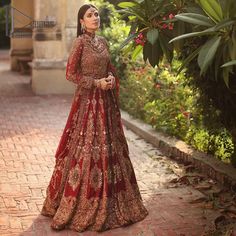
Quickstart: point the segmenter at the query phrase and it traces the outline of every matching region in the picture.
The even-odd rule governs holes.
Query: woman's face
[[[84,24],[86,29],[91,30],[97,30],[100,26],[100,17],[98,12],[96,8],[90,7],[85,13],[83,19],[80,19],[81,24]]]

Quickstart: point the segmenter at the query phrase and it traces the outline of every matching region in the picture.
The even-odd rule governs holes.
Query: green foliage
[[[236,59],[236,9],[232,4],[232,0],[225,1],[225,4],[230,5],[235,9],[234,12],[230,10],[226,7],[229,11],[223,13],[222,7],[220,3],[216,0],[199,0],[199,6],[205,11],[200,14],[196,14],[192,12],[186,13],[182,13],[175,16],[175,18],[184,22],[194,24],[192,31],[197,31],[194,29],[201,29],[196,32],[185,34],[173,38],[170,42],[191,37],[200,37],[204,36],[206,40],[200,47],[199,53],[194,55],[197,56],[198,54],[198,64],[200,68],[200,75],[205,75],[207,72],[213,74],[217,80],[220,74],[223,79],[225,83],[229,88],[229,81],[230,75],[233,71],[233,65],[236,65],[232,62],[226,65],[224,64],[232,60],[232,61]]]
[[[233,137],[225,128],[225,122],[221,119],[222,113],[222,109],[217,109],[215,105],[209,98],[213,93],[217,94],[214,90],[215,86],[208,86],[209,81],[216,83],[214,79],[205,79],[199,76],[200,70],[196,67],[197,61],[197,56],[202,46],[206,43],[206,38],[190,38],[184,42],[175,41],[175,49],[182,44],[180,56],[187,61],[188,68],[182,67],[182,63],[174,58],[171,65],[165,60],[160,60],[159,67],[154,68],[147,63],[144,65],[142,60],[155,62],[155,52],[151,57],[149,53],[153,53],[151,45],[159,44],[162,49],[162,54],[161,59],[168,59],[167,54],[168,52],[162,44],[166,42],[168,47],[169,44],[165,41],[160,43],[163,39],[160,35],[160,31],[156,32],[153,28],[148,31],[148,46],[143,50],[140,44],[133,47],[133,41],[138,38],[139,33],[127,35],[135,29],[125,24],[124,20],[118,20],[118,13],[114,10],[114,6],[100,0],[94,3],[100,9],[104,8],[109,9],[110,22],[109,26],[103,27],[100,33],[107,38],[110,45],[110,49],[112,60],[120,75],[121,82],[120,93],[120,104],[121,108],[127,111],[132,115],[150,124],[156,129],[180,138],[199,150],[212,154],[226,162],[235,162],[235,158]],[[188,14],[184,16],[187,20],[192,21],[189,17],[195,17],[194,21],[200,23],[202,27],[212,24],[216,24],[211,19]],[[220,93],[219,100],[225,100],[224,93]],[[124,45],[123,54],[119,52],[120,45]],[[196,14],[203,13],[198,8],[194,8]],[[161,1],[163,2],[172,4],[174,1]],[[184,30],[189,31],[190,29],[187,25]],[[195,51],[195,55],[190,57],[188,56]],[[181,26],[177,29],[181,33]],[[222,83],[217,86],[223,88]],[[178,24],[184,24],[181,20]],[[131,15],[128,19],[132,20]],[[135,62],[131,60],[135,58]],[[141,55],[143,51],[143,58]]]
[[[183,39],[187,40],[191,37],[203,37],[204,39],[197,50],[193,50],[184,62],[182,69],[191,61],[198,56],[198,64],[200,68],[200,75],[212,74],[216,80],[220,77],[224,80],[225,84],[229,87],[230,74],[235,73],[236,47],[236,9],[235,0],[200,0],[196,1],[174,0],[169,1],[161,0],[155,0],[151,1],[145,0],[131,2],[122,2],[117,5],[124,9],[119,10],[123,17],[128,15],[131,28],[129,36],[121,46],[122,48],[132,42],[132,46],[128,48],[137,54],[137,47],[141,48],[133,40],[137,33],[142,33],[146,39],[143,45],[143,51],[139,49],[138,53],[143,52],[144,61],[148,60],[153,67],[159,64],[165,57],[171,62],[173,58],[173,51],[175,50],[181,54],[181,49],[184,43],[176,43]],[[175,44],[164,43],[169,41]]]
[[[191,126],[185,138],[185,141],[197,149],[204,152],[213,154],[213,155],[226,162],[230,162],[231,159],[234,153],[234,145],[232,140],[232,136],[230,134],[225,128],[221,128],[220,130],[215,130],[209,131],[203,128],[198,128],[194,126]]]
[[[212,140],[212,150],[211,150],[214,154],[216,156],[222,159],[227,160],[231,159],[232,156],[234,152],[234,146],[231,135],[230,134],[226,129],[223,129],[218,135],[213,137]]]
[[[176,76],[180,61],[174,60],[171,68],[168,63],[161,65],[158,71],[149,66],[143,67],[140,61],[135,65],[129,64],[127,70],[127,79],[121,81],[121,89],[120,100],[121,108],[127,111],[135,117],[143,120],[147,123],[152,125],[156,130],[161,131],[179,138],[183,140],[198,150],[212,154],[226,162],[233,161],[234,147],[231,134],[219,122],[218,118],[219,114],[213,107],[209,107],[209,114],[204,114],[201,106],[197,106],[197,99],[199,95],[197,90],[193,90],[186,85],[184,72]],[[209,121],[208,124],[205,119]]]
[[[144,120],[145,116],[145,110],[144,106],[149,100],[150,95],[153,85],[152,77],[154,76],[155,72],[146,67],[143,68],[143,66],[137,63],[134,65],[130,63],[130,64],[127,65],[126,76],[127,79],[125,79],[121,81],[120,92],[121,94],[119,99],[122,107],[125,111],[126,110],[132,115],[136,117]]]
[[[127,2],[122,2],[117,5],[122,9],[116,11],[123,15],[119,18],[124,18],[128,17],[128,22],[131,26],[130,31],[126,40],[121,44],[120,49],[123,49],[123,47],[128,47],[125,49],[134,53],[143,53],[143,57],[144,61],[148,60],[150,64],[154,67],[158,65],[163,59],[167,59],[170,63],[173,58],[174,46],[178,50],[180,47],[180,43],[178,42],[173,45],[168,43],[175,35],[185,31],[186,26],[173,17],[175,15],[183,11],[187,6],[191,4],[195,5],[193,0],[173,0],[169,1],[165,0],[140,0],[138,1]],[[141,33],[143,45],[143,50],[140,49],[140,45],[139,41],[135,40]]]
[[[235,0],[208,0],[198,1],[172,0],[168,1],[162,0],[157,0],[149,1],[141,0],[134,6],[122,5],[123,9],[118,12],[124,14],[120,17],[128,16],[129,20],[127,24],[131,25],[130,33],[126,39],[121,45],[120,48],[133,53],[138,45],[137,38],[141,33],[146,40],[143,40],[143,50],[138,51],[143,54],[144,63],[148,61],[152,67],[158,66],[161,70],[163,60],[167,59],[172,63],[173,51],[176,51],[179,58],[183,61],[179,66],[178,73],[185,69],[185,85],[194,92],[193,104],[190,110],[192,119],[191,123],[196,129],[196,133],[201,132],[196,140],[204,140],[207,131],[212,136],[218,130],[225,128],[230,132],[230,139],[236,144],[236,82],[235,78],[236,72],[236,9]],[[189,132],[184,128],[179,132],[172,129],[179,126],[185,127],[183,120],[176,112],[174,116],[180,125],[175,123],[170,115],[172,111],[167,104],[172,102],[168,96],[163,107],[168,110],[162,109],[162,103],[163,102],[150,100],[145,107],[148,114],[150,114],[150,119],[146,118],[146,121],[156,120],[158,127],[164,128],[167,132],[182,136],[184,140],[184,133]],[[224,159],[221,151],[217,152],[210,150],[208,151]],[[203,144],[195,144],[195,148],[206,149]],[[236,153],[229,153],[233,158],[236,159]],[[166,27],[173,23],[173,30]],[[165,80],[161,77],[161,81],[165,83]],[[178,105],[173,102],[173,107]],[[163,122],[160,116],[163,114]],[[220,138],[213,146],[221,140]],[[153,7],[149,6],[153,3]],[[199,129],[205,131],[200,132]]]
[[[145,121],[153,125],[156,129],[161,130],[169,134],[182,138],[186,135],[191,118],[190,116],[190,112],[192,101],[192,91],[188,87],[184,85],[183,80],[183,73],[176,77],[176,71],[179,65],[178,61],[173,61],[173,68],[167,63],[162,65],[155,76],[153,78],[154,86],[152,87],[150,99],[146,104],[144,108],[146,112],[146,116]]]
[[[197,149],[204,152],[209,152],[210,140],[211,136],[208,131],[204,129],[201,129],[193,127],[191,128],[190,128],[188,133],[185,139],[187,142]]]

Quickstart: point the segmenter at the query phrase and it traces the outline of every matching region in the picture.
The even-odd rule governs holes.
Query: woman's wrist
[[[100,79],[94,79],[94,86],[98,88],[102,87],[101,86],[100,81],[101,83]]]

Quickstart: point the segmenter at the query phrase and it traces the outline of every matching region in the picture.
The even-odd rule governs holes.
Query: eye
[[[95,15],[96,16],[100,15],[96,12]]]

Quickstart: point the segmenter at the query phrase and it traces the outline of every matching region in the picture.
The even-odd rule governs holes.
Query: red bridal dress
[[[55,156],[55,165],[52,176],[46,191],[46,197],[41,212],[42,215],[53,217],[51,225],[52,229],[58,229],[69,228],[81,232],[86,230],[97,231],[102,231],[127,225],[143,220],[149,214],[143,203],[132,164],[129,157],[129,152],[121,121],[121,116],[118,103],[119,89],[119,80],[115,69],[110,60],[109,47],[105,38],[87,31],[74,40],[67,63],[66,74],[66,79],[77,84],[70,112],[62,135]],[[93,79],[97,79],[108,76],[108,73],[112,73],[115,77],[116,81],[116,86],[114,89],[104,90],[97,88],[93,85]]]

